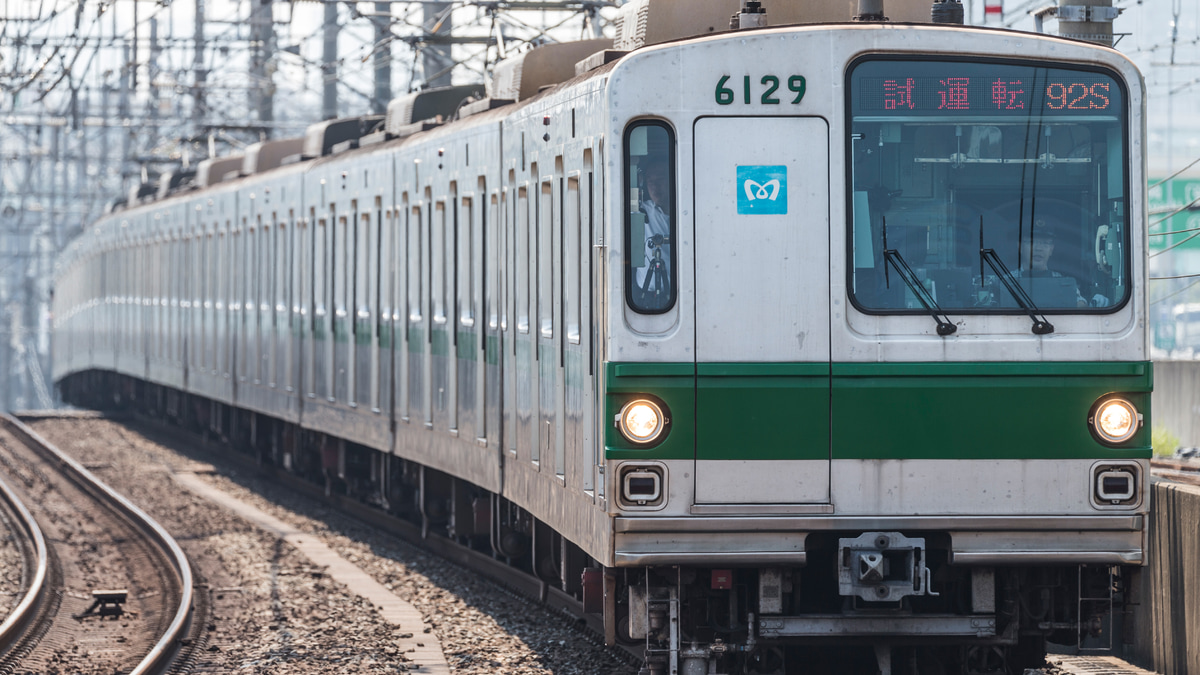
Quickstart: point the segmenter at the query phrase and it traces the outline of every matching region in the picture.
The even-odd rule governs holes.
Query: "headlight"
[[[1094,409],[1091,419],[1092,427],[1101,440],[1110,443],[1121,443],[1131,438],[1140,426],[1141,417],[1132,403],[1120,398],[1111,398],[1100,402]]]
[[[638,399],[626,403],[622,408],[616,419],[616,424],[622,435],[632,443],[641,444],[651,443],[660,437],[667,421],[661,408],[654,402],[644,399]]]

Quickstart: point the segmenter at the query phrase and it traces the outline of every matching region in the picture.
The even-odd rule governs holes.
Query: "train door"
[[[694,126],[694,178],[696,313],[696,504],[828,504],[830,493],[830,331],[828,236],[828,125],[822,118],[728,118],[700,118]]]

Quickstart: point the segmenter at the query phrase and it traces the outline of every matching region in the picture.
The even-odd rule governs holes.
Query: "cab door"
[[[697,406],[695,492],[697,505],[756,505],[828,504],[830,493],[830,351],[828,125],[822,117],[724,117],[698,119],[694,128],[694,153]]]

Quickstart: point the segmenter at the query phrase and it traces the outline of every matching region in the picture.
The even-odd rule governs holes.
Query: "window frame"
[[[854,239],[855,235],[853,142],[855,114],[853,77],[858,68],[867,62],[930,62],[981,65],[1014,66],[1039,69],[1085,72],[1103,75],[1111,79],[1119,89],[1123,105],[1117,113],[1122,145],[1123,234],[1124,295],[1105,307],[1038,307],[1036,311],[1049,315],[1111,315],[1125,309],[1133,299],[1132,256],[1132,229],[1134,223],[1130,208],[1131,193],[1131,150],[1130,123],[1133,118],[1128,84],[1118,72],[1108,67],[1064,61],[1037,61],[1029,59],[958,56],[935,56],[927,54],[897,54],[877,53],[860,56],[848,63],[844,74],[845,176],[846,221],[845,226],[845,288],[847,300],[855,310],[865,315],[884,316],[914,316],[928,315],[930,310],[923,307],[911,308],[871,308],[862,304],[855,293]],[[971,316],[1023,316],[1029,314],[1019,305],[1015,307],[989,308],[942,307],[945,314]]]
[[[644,315],[659,315],[673,311],[678,301],[678,239],[677,140],[674,128],[667,120],[660,118],[640,118],[629,123],[624,130],[622,141],[622,181],[620,191],[623,214],[623,277],[625,304],[634,312]],[[672,212],[670,222],[669,292],[668,302],[661,308],[640,308],[634,301],[634,289],[636,285],[636,270],[631,263],[632,246],[631,235],[631,213],[628,201],[628,193],[631,177],[630,139],[633,132],[642,127],[653,127],[663,129],[667,135],[667,159],[669,167],[669,187],[671,195]]]

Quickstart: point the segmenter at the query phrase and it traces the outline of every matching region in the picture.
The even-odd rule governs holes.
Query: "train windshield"
[[[849,74],[850,146],[852,189],[850,197],[849,280],[855,306],[872,313],[926,312],[931,304],[948,313],[1017,313],[1026,302],[1045,312],[1111,312],[1124,303],[1129,293],[1128,256],[1126,97],[1122,82],[1105,72],[1004,63],[870,59],[858,62]]]

